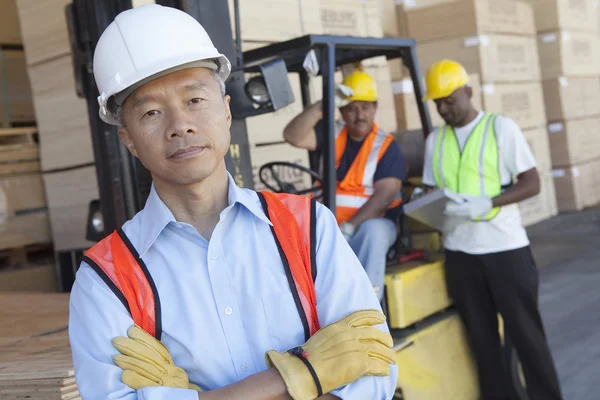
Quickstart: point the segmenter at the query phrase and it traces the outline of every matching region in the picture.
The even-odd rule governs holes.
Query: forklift
[[[336,72],[343,66],[379,57],[389,60],[400,58],[409,71],[414,86],[424,137],[433,130],[427,106],[422,100],[423,88],[414,40],[405,38],[368,38],[348,36],[308,35],[243,52],[241,48],[241,30],[238,0],[233,1],[233,11],[225,0],[156,0],[157,4],[185,10],[202,24],[218,49],[232,62],[232,73],[226,84],[226,91],[231,97],[232,124],[230,149],[226,157],[226,166],[238,186],[254,189],[246,124],[246,119],[278,110],[296,101],[302,101],[304,108],[311,104],[310,84],[317,76],[322,79],[323,116],[329,133],[324,138],[321,173],[315,171],[318,161],[315,154],[310,154],[311,169],[284,160],[266,164],[260,168],[259,179],[271,191],[315,196],[326,206],[335,212],[336,179],[335,166],[335,106]],[[479,398],[476,371],[462,324],[445,289],[442,252],[439,243],[428,248],[413,248],[411,232],[420,228],[403,216],[398,223],[398,240],[389,253],[385,281],[385,296],[382,304],[395,344],[399,372],[396,398],[411,400],[447,399],[474,400]],[[71,43],[77,93],[87,101],[100,197],[89,204],[86,240],[99,241],[119,227],[143,208],[151,187],[151,176],[141,163],[126,150],[119,140],[116,127],[105,124],[99,117],[98,94],[93,75],[92,63],[94,48],[102,32],[119,13],[132,7],[132,0],[73,0],[65,9]],[[84,249],[57,254],[62,290],[70,290]],[[514,399],[524,400],[526,396],[517,358],[508,338],[504,337],[506,361],[515,390]],[[308,188],[298,188],[281,178],[278,172],[282,168],[291,168],[309,176],[313,186]],[[289,80],[291,74],[298,74],[301,86],[301,99],[295,99]],[[437,233],[424,230],[420,237],[440,237]],[[232,30],[230,12],[234,13],[235,35]],[[407,183],[404,190],[408,199],[411,188]],[[416,177],[411,180],[415,188],[420,180]],[[420,242],[435,243],[435,238]]]

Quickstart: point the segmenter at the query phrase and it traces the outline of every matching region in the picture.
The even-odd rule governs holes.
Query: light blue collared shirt
[[[221,214],[210,241],[205,240],[191,225],[178,222],[153,188],[144,209],[122,227],[124,231],[144,261],[156,285],[161,305],[163,340],[176,364],[187,372],[190,380],[206,391],[223,387],[267,369],[265,352],[272,349],[283,351],[305,343],[303,326],[291,292],[270,226],[255,192],[237,187],[229,175],[228,206]],[[121,370],[111,359],[117,352],[110,342],[114,337],[126,335],[133,322],[129,312],[107,285],[90,266],[82,262],[71,293],[69,331],[77,384],[82,397],[87,400],[99,399],[197,400],[197,393],[191,390],[160,387],[150,387],[135,391],[121,382]],[[316,253],[317,275],[315,284],[318,314],[321,327],[335,322],[352,312],[362,309],[380,309],[374,290],[364,270],[339,230],[333,214],[324,206],[317,204]],[[397,367],[392,365],[389,377],[364,377],[331,393],[343,399],[392,399],[397,379]],[[385,323],[378,328],[388,331]]]

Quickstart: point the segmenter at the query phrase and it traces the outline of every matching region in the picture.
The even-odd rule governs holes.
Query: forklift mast
[[[95,47],[102,33],[120,12],[132,8],[132,0],[73,0],[65,9],[69,29],[77,91],[79,96],[87,100],[100,199],[90,204],[90,215],[96,214],[95,226],[88,225],[87,240],[98,241],[116,229],[142,209],[151,188],[151,175],[138,160],[129,153],[119,140],[116,127],[105,123],[99,118],[98,91],[93,74],[93,56]],[[226,158],[226,167],[240,187],[254,188],[245,119],[238,117],[242,114],[233,110],[246,110],[251,107],[244,92],[245,82],[242,67],[243,63],[239,33],[235,42],[233,38],[228,2],[223,0],[156,0],[157,4],[176,8],[186,11],[202,24],[215,45],[232,63],[232,73],[226,84],[226,91],[230,95],[233,118],[231,129],[231,146]]]

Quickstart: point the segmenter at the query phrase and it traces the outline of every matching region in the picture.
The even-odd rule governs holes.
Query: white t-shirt
[[[525,230],[522,225],[518,204],[512,204],[501,208],[499,214],[490,221],[474,222],[470,221],[459,225],[451,231],[444,232],[444,245],[447,250],[459,251],[471,254],[485,254],[516,249],[529,245],[529,240]],[[519,126],[512,119],[502,116],[497,116],[495,123],[495,129],[499,154],[499,166],[502,186],[510,184],[517,175],[536,167],[536,162]],[[432,161],[439,130],[438,128],[427,137],[423,177],[423,183],[430,186],[436,186],[432,165]],[[469,135],[484,115],[484,111],[480,111],[476,119],[464,127],[454,128],[461,150],[461,152]]]

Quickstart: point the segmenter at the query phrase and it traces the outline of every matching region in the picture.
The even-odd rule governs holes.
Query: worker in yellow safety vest
[[[232,118],[225,83],[232,69],[229,60],[215,48],[204,28],[190,15],[180,10],[153,4],[124,11],[103,31],[94,52],[93,69],[99,92],[100,116],[107,124],[117,125],[122,144],[152,173],[153,185],[143,210],[86,252],[71,292],[69,335],[78,390],[86,400],[125,399],[167,400],[254,399],[390,399],[395,391],[397,376],[391,337],[369,279],[339,229],[334,216],[327,208],[307,197],[239,189],[226,169],[224,158],[229,149]]]
[[[559,383],[538,307],[538,272],[530,249],[528,237],[522,225],[517,203],[537,194],[541,189],[535,160],[518,125],[508,117],[474,109],[471,102],[472,92],[467,74],[463,66],[452,60],[444,59],[432,65],[426,76],[426,100],[433,100],[445,124],[427,136],[423,177],[424,185],[449,190],[459,194],[461,202],[449,201],[444,214],[453,219],[444,234],[446,278],[448,289],[464,322],[476,360],[483,399],[508,400],[511,395],[509,390],[511,382],[503,361],[497,315],[501,315],[504,321],[505,332],[514,344],[521,362],[530,400],[553,400],[562,399]]]
[[[360,68],[344,77],[342,84],[337,87],[335,100],[343,121],[336,121],[335,140],[336,183],[336,217],[342,231],[364,267],[381,301],[383,294],[383,285],[387,253],[396,240],[397,234],[396,223],[401,211],[401,190],[402,182],[406,177],[406,163],[400,147],[393,137],[382,129],[374,122],[377,109],[378,95],[376,81]],[[323,137],[328,134],[322,117],[322,102],[318,101],[307,108],[287,125],[284,131],[284,139],[293,146],[317,152],[322,165]]]

